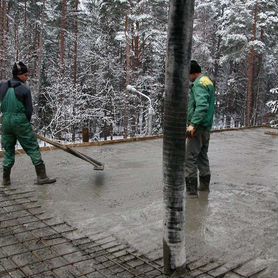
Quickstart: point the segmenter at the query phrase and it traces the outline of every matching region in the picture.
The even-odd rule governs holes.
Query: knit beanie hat
[[[16,62],[13,67],[12,72],[13,76],[16,76],[21,75],[28,72],[28,69],[26,65],[22,62]]]
[[[199,73],[201,73],[201,68],[199,64],[198,65],[197,61],[193,60],[191,60],[190,69],[190,74]]]

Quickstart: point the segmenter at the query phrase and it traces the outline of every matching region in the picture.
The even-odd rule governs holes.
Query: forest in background
[[[30,67],[30,86],[32,91],[34,110],[33,122],[36,128],[42,133],[61,140],[74,141],[83,136],[95,140],[116,136],[141,136],[148,133],[149,102],[146,97],[126,90],[127,85],[131,85],[151,99],[154,115],[152,115],[152,134],[162,134],[163,120],[163,107],[168,14],[169,1],[163,0],[39,0],[0,0],[0,80],[11,78],[11,69],[14,62],[20,60]],[[217,98],[214,128],[250,126],[274,123],[278,111],[278,0],[202,0],[195,0],[195,8],[192,53],[192,59],[198,60],[204,71],[214,80],[217,90]]]

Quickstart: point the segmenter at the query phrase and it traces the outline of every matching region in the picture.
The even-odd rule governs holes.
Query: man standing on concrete
[[[210,131],[212,126],[215,107],[215,88],[213,82],[206,76],[202,74],[200,65],[192,59],[190,67],[190,81],[193,82],[188,102],[187,123],[186,159],[185,166],[185,175],[187,196],[192,197],[198,197],[197,186],[198,188],[198,170],[199,172],[199,191],[209,191],[210,178],[211,176],[208,155],[207,156],[210,137]]]
[[[12,71],[13,78],[6,82],[0,83],[0,97],[2,117],[2,146],[4,149],[3,174],[3,180],[2,185],[6,186],[11,184],[10,178],[11,168],[13,167],[15,160],[15,149],[16,141],[18,140],[25,152],[29,155],[36,170],[37,176],[37,184],[45,184],[54,183],[57,179],[51,179],[47,177],[46,172],[45,165],[42,159],[36,136],[32,129],[31,123],[30,122],[33,110],[30,89],[24,84],[28,79],[28,70],[26,65],[20,61],[14,64]]]

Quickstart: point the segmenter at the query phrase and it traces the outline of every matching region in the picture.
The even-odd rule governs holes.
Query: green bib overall
[[[3,166],[7,168],[11,168],[14,164],[15,160],[15,149],[16,141],[18,140],[24,150],[31,159],[34,166],[38,165],[43,163],[36,136],[33,131],[30,123],[27,119],[25,112],[25,108],[22,102],[17,99],[15,93],[15,88],[9,87],[7,92],[1,104],[1,112],[3,113],[2,120],[2,146],[4,149],[4,157]]]

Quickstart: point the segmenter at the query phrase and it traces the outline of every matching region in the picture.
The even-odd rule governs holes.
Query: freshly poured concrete
[[[107,232],[137,248],[140,252],[155,257],[162,255],[163,207],[162,192],[163,188],[162,175],[162,139],[110,145],[98,147],[77,148],[79,151],[89,155],[105,164],[105,170],[101,172],[94,171],[91,165],[62,151],[58,150],[43,153],[49,176],[57,177],[56,184],[41,186],[33,185],[35,173],[29,158],[25,155],[16,157],[16,164],[12,173],[12,187],[23,187],[36,190],[40,203],[47,213],[69,222],[88,235],[101,231]],[[278,137],[265,134],[268,129],[255,129],[212,133],[209,152],[212,174],[211,191],[209,195],[202,193],[198,199],[186,200],[186,244],[188,258],[207,256],[229,262],[242,262],[252,258],[257,258],[255,264],[267,264],[268,270],[258,276],[266,278],[278,277],[278,141]]]

